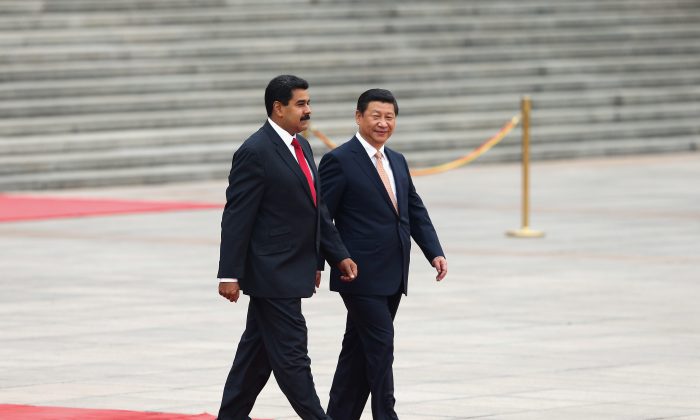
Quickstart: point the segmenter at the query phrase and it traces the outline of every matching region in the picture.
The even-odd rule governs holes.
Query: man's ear
[[[272,107],[272,113],[277,116],[281,116],[281,108],[282,104],[278,101],[274,101]]]
[[[360,117],[361,119],[362,114],[358,109],[357,111],[356,109],[355,114],[356,123],[359,125]]]

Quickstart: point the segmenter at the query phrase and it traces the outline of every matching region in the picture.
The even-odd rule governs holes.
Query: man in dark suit
[[[295,76],[283,75],[271,80],[264,93],[268,120],[259,130],[248,138],[234,154],[226,194],[227,202],[223,213],[219,269],[219,294],[235,303],[241,291],[250,296],[245,330],[240,340],[235,358],[225,385],[218,420],[247,419],[256,398],[273,371],[278,384],[296,412],[303,419],[328,419],[322,408],[314,386],[307,349],[307,328],[301,309],[301,298],[312,296],[320,282],[320,271],[323,267],[322,253],[335,267],[344,281],[351,281],[357,274],[357,270],[332,223],[322,199],[320,184],[311,149],[307,141],[298,134],[308,127],[311,111],[307,82]]]
[[[428,213],[414,187],[404,156],[384,146],[395,128],[398,106],[394,96],[388,90],[372,89],[362,94],[359,99],[355,116],[360,130],[352,139],[324,156],[319,166],[324,201],[347,248],[360,273],[353,282],[342,282],[341,272],[335,269],[331,271],[331,290],[339,292],[347,309],[346,327],[342,347],[332,385],[327,413],[335,420],[359,420],[370,392],[373,419],[398,419],[394,407],[392,366],[394,335],[393,321],[402,295],[407,292],[411,236],[437,271],[437,281],[443,280],[447,272],[447,262]]]

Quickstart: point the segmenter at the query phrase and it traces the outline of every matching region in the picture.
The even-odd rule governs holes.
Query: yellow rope
[[[427,168],[415,169],[410,171],[412,176],[418,176],[435,174],[440,173],[463,166],[473,161],[485,153],[502,140],[515,128],[520,121],[520,116],[516,115],[507,123],[493,136],[468,154],[462,157],[443,164]]]
[[[414,169],[410,171],[412,176],[418,176],[435,174],[445,172],[465,165],[473,161],[485,153],[502,140],[520,123],[520,115],[515,115],[493,136],[468,154],[449,162],[435,166],[426,168]],[[337,147],[335,143],[313,126],[309,129],[317,137],[331,150]]]
[[[317,137],[331,150],[335,149],[337,146],[336,144],[321,132],[315,127],[311,125],[310,129],[313,134]]]

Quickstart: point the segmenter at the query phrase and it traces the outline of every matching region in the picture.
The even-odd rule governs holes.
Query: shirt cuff
[[[237,283],[238,281],[238,279],[232,278],[218,278],[219,282],[230,283],[230,282]]]

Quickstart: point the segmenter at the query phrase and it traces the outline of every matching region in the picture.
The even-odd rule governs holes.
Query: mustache
[[[302,116],[300,120],[302,121],[306,121],[311,119],[311,115],[309,114]]]

